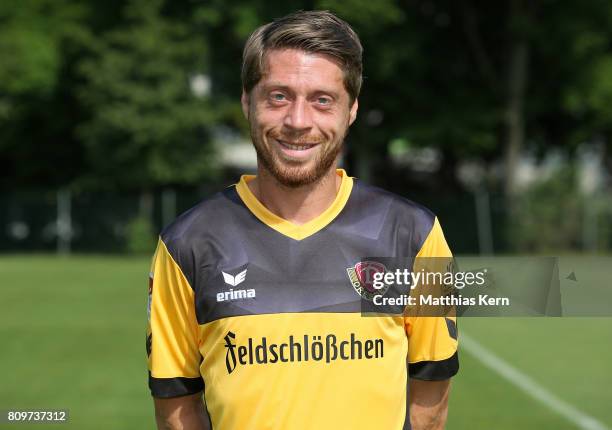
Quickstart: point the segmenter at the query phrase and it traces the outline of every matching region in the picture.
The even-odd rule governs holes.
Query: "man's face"
[[[261,166],[267,170],[284,186],[297,187],[314,183],[334,166],[349,126],[356,119],[357,101],[351,103],[343,82],[343,71],[330,56],[291,49],[267,51],[264,72],[261,79],[248,95],[243,93],[242,100],[243,110],[250,124],[251,135]]]

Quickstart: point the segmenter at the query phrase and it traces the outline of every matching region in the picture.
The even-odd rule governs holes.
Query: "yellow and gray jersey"
[[[213,429],[233,430],[254,429],[409,429],[407,402],[408,377],[436,381],[452,377],[458,370],[456,320],[442,317],[361,316],[361,295],[346,273],[368,255],[398,258],[447,257],[451,255],[437,218],[426,209],[410,201],[348,177],[342,169],[337,172],[343,178],[335,201],[322,215],[305,224],[297,226],[271,213],[253,195],[246,184],[253,177],[244,175],[239,183],[206,200],[182,215],[162,232],[151,268],[147,346],[150,390],[155,397],[173,397],[202,392]]]

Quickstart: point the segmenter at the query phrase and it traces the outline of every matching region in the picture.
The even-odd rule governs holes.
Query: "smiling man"
[[[380,270],[376,263],[362,260],[367,256],[395,257],[412,261],[417,257],[447,257],[451,255],[436,217],[419,205],[353,179],[336,167],[347,131],[356,118],[362,77],[362,49],[359,39],[348,24],[327,11],[297,12],[256,29],[245,45],[242,74],[242,106],[258,157],[257,176],[244,175],[237,184],[199,204],[178,218],[162,232],[151,270],[149,294],[150,306],[148,335],[149,379],[159,428],[242,430],[247,429],[409,429],[443,429],[446,420],[450,378],[458,371],[457,334],[454,318],[393,315],[361,316],[362,301],[370,299],[366,272]]]

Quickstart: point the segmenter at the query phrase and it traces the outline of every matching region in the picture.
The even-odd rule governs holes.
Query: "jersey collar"
[[[336,172],[342,179],[338,192],[335,199],[332,203],[325,211],[315,218],[304,224],[300,225],[295,224],[276,215],[266,208],[253,194],[247,184],[251,180],[256,177],[253,175],[242,175],[238,184],[236,184],[236,191],[246,206],[260,221],[282,234],[296,240],[301,240],[314,234],[328,225],[338,216],[346,204],[351,193],[353,185],[353,179],[342,169],[337,169]]]

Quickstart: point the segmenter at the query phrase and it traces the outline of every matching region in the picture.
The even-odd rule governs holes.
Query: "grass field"
[[[145,258],[97,257],[2,256],[0,260],[0,338],[2,346],[0,357],[0,409],[70,409],[69,424],[43,426],[49,428],[98,429],[141,429],[154,427],[151,402],[147,387],[144,345],[146,286],[149,260]],[[612,428],[612,318],[463,318],[458,327],[491,353],[510,364],[540,387],[583,413],[597,420],[603,427],[584,428]],[[455,378],[450,405],[448,429],[579,429],[575,423],[500,376],[498,371],[484,366],[481,357],[462,347],[460,374]],[[601,265],[584,256],[583,261],[574,258],[590,271]],[[40,428],[40,425],[14,425],[0,424],[0,428]],[[610,267],[610,259],[606,259],[604,266]]]

